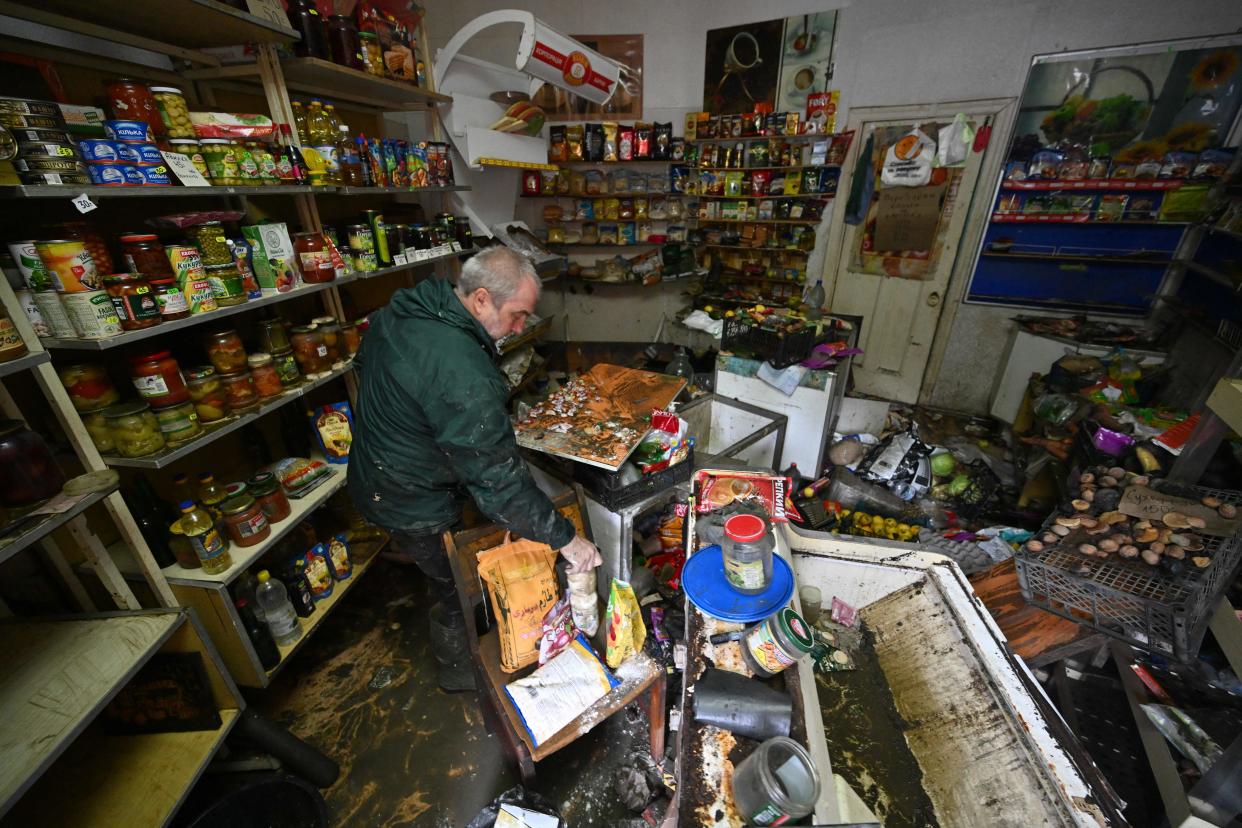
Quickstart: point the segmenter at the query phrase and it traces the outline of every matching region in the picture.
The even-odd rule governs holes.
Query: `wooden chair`
[[[515,673],[506,673],[501,670],[498,632],[494,628],[480,637],[475,621],[475,607],[486,599],[478,573],[477,553],[504,543],[505,530],[495,524],[461,531],[444,533],[444,542],[466,622],[470,652],[489,730],[501,736],[507,751],[518,767],[524,784],[532,784],[535,774],[535,763],[564,747],[641,696],[650,722],[650,743],[653,756],[658,759],[664,754],[665,700],[666,678],[664,667],[643,652],[633,656],[623,666],[620,684],[549,739],[536,746],[504,689],[507,684],[534,671],[536,664]],[[573,522],[578,533],[588,537],[581,506],[575,494],[569,492],[553,500],[559,511]],[[603,639],[604,623],[602,618],[598,638]]]

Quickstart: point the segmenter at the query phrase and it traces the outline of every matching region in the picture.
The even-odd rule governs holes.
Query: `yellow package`
[[[646,632],[638,602],[630,585],[614,578],[611,583],[607,612],[606,662],[608,666],[615,669],[631,656],[640,652],[646,640]]]
[[[478,553],[478,574],[488,584],[492,607],[497,622],[502,670],[511,673],[537,661],[539,641],[542,635],[542,617],[558,600],[558,587],[553,567],[557,553],[545,544],[522,540],[501,545]]]

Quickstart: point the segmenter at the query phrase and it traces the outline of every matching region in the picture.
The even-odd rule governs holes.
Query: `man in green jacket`
[[[395,559],[417,564],[433,581],[441,600],[431,611],[432,649],[440,663],[440,686],[449,692],[474,688],[462,613],[440,534],[459,520],[464,499],[471,496],[482,513],[521,537],[546,543],[568,559],[571,572],[586,571],[602,561],[595,546],[580,536],[536,485],[518,451],[507,409],[508,388],[496,366],[498,339],[523,328],[538,299],[540,282],[528,259],[504,247],[492,247],[467,260],[455,289],[445,280],[432,279],[396,292],[388,305],[374,314],[355,363],[359,381],[347,490],[363,517],[389,531]]]

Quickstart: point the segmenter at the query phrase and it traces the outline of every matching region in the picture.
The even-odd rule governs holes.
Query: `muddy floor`
[[[833,771],[844,778],[887,828],[923,828],[937,825],[932,805],[921,785],[922,774],[904,738],[904,723],[898,713],[873,648],[866,644],[853,653],[856,670],[827,673],[815,672],[816,683]]]
[[[340,780],[324,793],[336,826],[391,828],[398,826],[462,827],[498,794],[519,783],[516,771],[509,766],[500,743],[488,733],[475,694],[446,695],[436,688],[434,662],[429,651],[426,610],[434,600],[421,574],[411,568],[380,560],[265,691],[251,694],[251,704],[336,760],[341,766]],[[632,817],[613,792],[613,780],[620,765],[637,749],[646,750],[647,728],[644,716],[632,707],[537,765],[536,791],[558,806],[569,825],[630,826]]]

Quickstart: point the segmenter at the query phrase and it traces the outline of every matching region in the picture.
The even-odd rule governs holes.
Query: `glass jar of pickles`
[[[165,447],[165,441],[155,417],[147,403],[143,402],[131,402],[108,407],[101,412],[107,423],[113,439],[117,453],[124,457],[141,457],[157,452]]]
[[[210,221],[189,228],[187,232],[200,253],[202,264],[206,266],[216,266],[234,263],[233,254],[221,221]]]
[[[333,316],[322,316],[312,319],[313,327],[323,338],[324,345],[327,350],[327,360],[334,365],[340,363],[346,356],[343,348],[341,328]]]
[[[156,409],[153,412],[160,431],[167,445],[176,445],[186,442],[202,432],[195,405],[188,401],[177,405]]]
[[[260,321],[259,338],[260,350],[270,353],[289,350],[291,346],[285,328],[285,320],[279,316],[272,319]]]
[[[199,144],[208,167],[210,179],[214,185],[237,185],[241,183],[238,161],[234,145],[227,139],[213,139],[205,138],[200,140]]]
[[[271,353],[273,364],[282,384],[287,387],[297,384],[300,380],[301,376],[296,359],[291,348]]]
[[[174,87],[152,86],[150,91],[165,127],[170,138],[194,138],[196,134],[190,119],[188,105],[180,89]]]
[[[169,140],[170,151],[187,156],[198,171],[206,180],[211,181],[210,169],[202,148],[198,140],[193,137]]]
[[[275,367],[271,354],[261,353],[249,354],[247,359],[248,365],[255,388],[260,398],[267,399],[281,394],[284,390],[280,376]]]
[[[328,351],[324,343],[322,334],[316,330],[305,326],[293,328],[290,332],[293,353],[303,374],[308,376],[322,373],[330,370],[331,364],[328,358]]]
[[[355,355],[360,347],[360,342],[361,338],[357,325],[351,322],[341,324],[341,333],[343,349],[346,357],[351,358]]]
[[[221,374],[219,378],[228,400],[229,409],[234,413],[243,413],[254,410],[257,406],[259,401],[259,396],[249,371],[243,370],[238,372],[229,374]]]
[[[235,329],[228,329],[209,334],[205,339],[205,348],[209,359],[219,374],[229,374],[244,370],[247,366],[247,354],[240,338]]]
[[[60,380],[76,410],[80,412],[96,410],[117,403],[120,397],[106,371],[100,365],[86,364],[61,367],[58,372]]]
[[[110,429],[107,422],[102,413],[107,406],[80,412],[81,419],[96,449],[102,454],[112,454],[115,450],[115,443]]]
[[[248,300],[247,292],[242,274],[235,263],[231,263],[216,265],[209,265],[205,267],[206,278],[211,288],[215,302],[220,307],[234,306],[244,303]]]
[[[229,413],[228,396],[213,366],[200,366],[187,373],[187,388],[199,419],[200,423],[208,423],[224,419]]]
[[[385,77],[384,59],[382,47],[377,32],[359,32],[359,37],[363,67],[367,73],[380,78]]]

